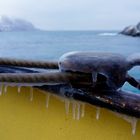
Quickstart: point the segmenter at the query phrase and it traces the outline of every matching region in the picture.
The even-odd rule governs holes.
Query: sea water
[[[0,57],[14,58],[32,60],[58,60],[60,56],[64,54],[65,53],[72,51],[88,51],[109,52],[113,52],[122,54],[126,56],[130,56],[132,54],[136,53],[140,53],[140,38],[138,37],[131,37],[118,34],[118,31],[35,31],[31,32],[0,32]],[[140,67],[137,67],[132,70],[129,73],[135,77],[139,78],[140,80]],[[126,83],[123,87],[123,89],[138,93],[140,92],[128,84]]]

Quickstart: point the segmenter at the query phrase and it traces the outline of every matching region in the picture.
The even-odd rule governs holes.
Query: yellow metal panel
[[[101,109],[100,117],[99,120],[96,120],[96,107],[91,106],[86,104],[85,112],[85,116],[79,120],[74,120],[72,116],[72,106],[70,103],[70,111],[69,115],[66,115],[65,110],[64,103],[56,98],[51,96],[48,110],[46,107],[46,96],[40,90],[34,89],[34,97],[32,103],[30,100],[30,88],[22,88],[20,93],[17,92],[17,88],[9,87],[7,93],[3,93],[0,98],[0,140],[136,140],[140,139],[140,124],[138,121],[137,127],[136,134],[132,136],[132,130],[130,124],[124,120],[115,116],[114,114],[107,110]]]

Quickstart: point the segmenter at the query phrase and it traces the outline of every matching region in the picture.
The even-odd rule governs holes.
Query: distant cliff
[[[140,22],[136,25],[132,25],[125,28],[120,32],[122,34],[131,36],[135,37],[139,36],[140,38]]]
[[[10,31],[28,31],[37,30],[32,23],[29,22],[25,20],[21,19],[16,19],[10,18],[6,16],[2,16],[0,19],[0,30],[1,32]]]

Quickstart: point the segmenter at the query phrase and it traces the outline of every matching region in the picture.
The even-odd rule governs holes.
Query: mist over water
[[[60,56],[64,54],[65,53],[72,51],[90,51],[107,52],[111,52],[120,53],[126,56],[128,56],[134,53],[139,53],[140,51],[140,38],[137,38],[125,36],[119,34],[118,35],[116,31],[35,31],[31,32],[0,32],[0,57],[17,58],[21,59],[44,60],[58,60]],[[132,75],[140,79],[140,68],[138,67],[129,72]],[[125,89],[137,92],[139,93],[140,92],[127,84],[124,87]]]

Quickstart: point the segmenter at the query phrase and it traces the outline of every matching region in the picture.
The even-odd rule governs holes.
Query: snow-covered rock
[[[132,25],[125,28],[123,29],[125,30],[121,31],[121,34],[127,35],[135,37],[136,36],[140,36],[140,22],[136,25]]]
[[[1,32],[6,31],[27,31],[36,30],[36,29],[33,24],[25,20],[21,19],[16,19],[10,18],[6,16],[2,16],[1,18],[0,16],[0,31],[3,31]]]

